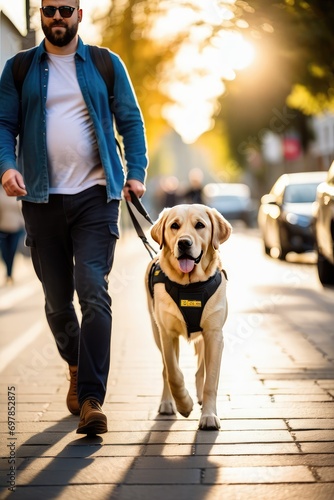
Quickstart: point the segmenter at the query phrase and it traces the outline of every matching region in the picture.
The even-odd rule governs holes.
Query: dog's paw
[[[181,400],[176,401],[177,410],[182,416],[187,417],[189,416],[193,408],[193,402],[192,398],[188,395],[186,397]]]
[[[199,422],[199,429],[204,430],[219,430],[221,426],[220,423],[220,419],[214,414],[210,414],[212,415],[202,415]]]
[[[160,415],[174,415],[177,413],[174,402],[173,401],[169,401],[165,400],[167,401],[161,401],[158,412],[159,412]]]

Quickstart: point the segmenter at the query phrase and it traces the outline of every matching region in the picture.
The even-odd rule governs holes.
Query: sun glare
[[[161,84],[161,90],[172,98],[173,102],[165,106],[163,110],[163,115],[170,124],[182,137],[185,142],[190,143],[195,142],[198,137],[213,126],[213,117],[216,110],[218,97],[224,93],[225,87],[223,81],[234,80],[238,72],[249,66],[255,58],[255,51],[253,45],[244,38],[240,32],[228,30],[222,27],[215,36],[211,38],[212,26],[224,26],[225,21],[229,22],[234,16],[232,10],[228,9],[228,3],[234,4],[234,0],[226,0],[223,7],[215,0],[191,0],[179,0],[178,4],[171,5],[162,1],[162,8],[167,10],[157,20],[150,34],[158,43],[172,38],[177,34],[182,34],[187,37],[175,57],[172,63],[167,66],[164,80]]]
[[[184,44],[175,58],[172,65],[168,67],[166,81],[161,84],[162,90],[172,98],[173,103],[164,106],[163,115],[167,120],[182,137],[185,142],[190,143],[195,142],[197,138],[213,126],[213,118],[218,97],[225,92],[224,80],[235,80],[238,71],[244,69],[253,62],[255,55],[254,47],[238,33],[221,31],[218,36],[202,49],[199,48],[200,44],[192,40]]]
[[[249,42],[239,33],[224,31],[226,32],[221,32],[219,37],[213,41],[213,43],[221,53],[221,56],[226,64],[234,70],[243,70],[253,62],[255,55],[255,50],[253,45]]]
[[[174,2],[167,0],[161,0],[160,6],[164,14],[157,19],[149,35],[158,43],[171,39],[176,35],[182,33],[187,37],[179,51],[175,56],[173,63],[166,67],[165,75],[161,84],[161,90],[172,98],[173,102],[165,106],[162,111],[163,115],[170,125],[179,133],[185,142],[190,143],[195,142],[199,136],[212,128],[214,124],[213,118],[217,108],[217,100],[225,91],[224,81],[230,81],[235,79],[238,71],[242,70],[251,64],[255,56],[254,47],[239,32],[222,29],[211,39],[212,26],[220,27],[231,20],[234,15],[228,4],[233,4],[235,0],[225,0],[223,5],[216,0],[178,0]],[[86,43],[99,43],[99,35],[98,27],[92,24],[91,15],[96,9],[107,10],[110,5],[110,0],[81,0],[81,6],[84,11],[84,21],[80,27],[80,32],[83,36]],[[40,5],[39,0],[31,0],[31,5],[35,6]],[[44,34],[39,30],[40,38]],[[0,6],[5,3],[0,0]]]

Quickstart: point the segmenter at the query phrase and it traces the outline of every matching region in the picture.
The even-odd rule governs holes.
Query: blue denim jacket
[[[16,141],[19,131],[19,99],[14,82],[12,73],[13,57],[7,61],[0,80],[0,178],[6,170],[14,168],[22,173],[28,194],[22,199],[33,202],[48,202],[49,191],[48,165],[46,139],[46,106],[48,78],[48,61],[43,41],[38,47],[22,88],[22,124],[19,137],[18,161],[16,161]],[[92,60],[87,46],[79,39],[75,59],[78,82],[95,130],[101,162],[106,176],[108,201],[121,198],[122,189],[125,181],[125,174],[115,140],[113,116],[110,112],[106,87],[103,79]],[[114,94],[114,118],[117,131],[122,137],[124,147],[127,179],[135,179],[144,183],[148,161],[143,120],[128,74],[119,57],[111,52],[115,75]]]

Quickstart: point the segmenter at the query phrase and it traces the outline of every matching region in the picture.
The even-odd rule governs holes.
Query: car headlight
[[[311,221],[311,217],[307,216],[308,215],[303,215],[292,213],[291,212],[286,214],[286,221],[292,225],[297,225],[301,227],[307,227],[310,225]]]

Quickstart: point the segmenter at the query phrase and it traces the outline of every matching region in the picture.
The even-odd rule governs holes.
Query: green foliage
[[[334,65],[332,56],[334,47],[334,5],[331,1],[271,0],[249,0],[249,2],[236,1],[237,15],[246,22],[245,34],[256,47],[257,58],[253,65],[238,74],[237,79],[227,85],[227,92],[221,99],[221,113],[218,118],[228,124],[227,131],[232,152],[236,159],[242,164],[248,163],[247,152],[251,149],[255,151],[260,149],[264,134],[268,131],[284,134],[292,130],[297,131],[302,139],[304,150],[313,136],[308,126],[307,115],[316,114],[334,108]]]
[[[294,85],[303,86],[318,104],[318,109],[325,109],[333,99],[334,83],[334,60],[332,55],[334,48],[334,3],[330,0],[287,0],[283,1],[271,0],[251,0],[247,3],[253,8],[252,12],[245,10],[243,16],[249,25],[248,31],[251,36],[259,40],[261,44],[270,44],[272,53],[272,63],[278,64],[292,88]],[[307,107],[304,103],[303,109],[299,106],[306,114],[314,113],[314,106]],[[244,2],[237,2],[237,4],[244,5]]]

